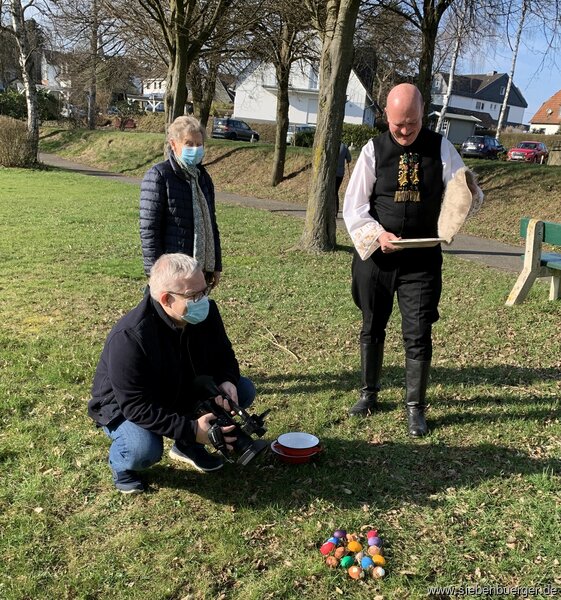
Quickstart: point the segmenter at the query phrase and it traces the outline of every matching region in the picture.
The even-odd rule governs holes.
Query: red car
[[[545,144],[541,142],[531,141],[524,141],[517,144],[517,146],[508,150],[507,156],[507,160],[512,161],[518,161],[534,163],[546,163],[548,156],[548,150]]]

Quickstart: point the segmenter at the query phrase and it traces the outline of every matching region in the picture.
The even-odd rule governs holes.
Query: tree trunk
[[[28,143],[26,164],[36,164],[38,155],[39,125],[38,105],[36,85],[33,78],[32,67],[32,59],[26,31],[22,7],[21,0],[11,0],[12,24],[18,48],[18,58],[21,68],[26,97],[27,111],[27,139]]]
[[[427,8],[423,18],[421,30],[422,32],[422,44],[418,79],[417,84],[423,98],[425,115],[428,113],[431,102],[432,70],[434,59],[434,52],[439,20],[437,19],[433,8]]]
[[[174,74],[175,54],[171,54],[167,69],[166,80],[166,89],[164,97],[164,105],[166,129],[167,129],[167,124],[171,124],[173,122],[172,113],[172,109],[174,101],[173,91],[174,85]]]
[[[188,86],[191,92],[191,99],[193,106],[193,110],[194,116],[200,119],[200,113],[204,95],[203,76],[199,65],[199,61],[195,60],[190,66],[187,78]]]
[[[452,89],[457,60],[460,49],[463,28],[460,26],[458,30],[453,53],[447,87],[447,91],[443,100],[443,105],[436,126],[436,132],[440,133],[442,128],[447,109],[452,92]]]
[[[316,252],[334,250],[336,243],[335,185],[336,173],[346,98],[346,91],[352,64],[353,52],[353,38],[360,0],[327,0],[327,21],[323,39],[320,66],[320,83],[318,105],[318,118],[312,156],[312,173],[302,245],[305,249]]]
[[[277,90],[276,125],[275,151],[271,176],[271,185],[274,187],[280,183],[284,177],[284,171],[286,156],[286,140],[289,124],[289,90],[291,63],[290,56],[291,56],[290,39],[292,35],[285,23],[281,34],[282,38],[279,56],[281,57],[276,66]]]
[[[90,66],[91,70],[89,83],[88,98],[88,129],[94,130],[96,126],[96,111],[97,89],[97,82],[98,46],[98,38],[99,32],[97,0],[93,0],[92,5],[90,40]]]
[[[174,29],[175,54],[168,68],[168,79],[171,79],[171,84],[166,91],[166,98],[169,104],[166,108],[167,123],[170,124],[179,116],[184,115],[187,96],[186,82],[189,68],[188,53],[189,52],[188,33],[186,29],[183,25],[185,21],[185,11],[184,0],[172,0],[170,3],[170,8],[175,17],[177,24]],[[170,78],[170,68],[172,72]]]
[[[528,7],[527,0],[523,0],[522,5],[522,10],[514,47],[513,50],[511,69],[509,74],[508,81],[498,121],[496,133],[496,139],[500,141],[500,135],[503,124],[506,118],[508,99],[512,84],[517,58],[520,41],[524,23]]]
[[[218,77],[219,64],[211,58],[208,64],[208,69],[205,87],[203,89],[203,94],[200,107],[199,119],[202,125],[206,128],[208,125],[212,104],[215,94],[217,77]]]
[[[203,74],[196,59],[189,68],[188,81],[193,104],[193,111],[195,116],[200,122],[202,126],[207,127],[212,104],[214,98],[217,78],[218,74],[219,64],[211,57],[207,64],[207,73]]]

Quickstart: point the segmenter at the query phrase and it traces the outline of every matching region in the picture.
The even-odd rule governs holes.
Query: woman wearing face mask
[[[202,267],[207,281],[213,288],[218,282],[222,268],[220,241],[215,212],[215,197],[212,179],[201,163],[204,155],[204,143],[207,132],[193,116],[180,116],[168,127],[168,160],[156,164],[146,173],[141,186],[140,213],[140,233],[145,273],[148,275],[153,264],[164,253],[183,253],[194,257]]]

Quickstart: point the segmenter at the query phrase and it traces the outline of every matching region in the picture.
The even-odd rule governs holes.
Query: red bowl
[[[271,449],[274,455],[281,461],[290,464],[301,464],[309,462],[322,451],[321,446],[317,446],[312,449],[308,449],[308,454],[302,455],[295,455],[287,454],[284,447],[276,440],[271,443]]]
[[[277,440],[274,442],[277,449],[281,452],[286,455],[293,456],[311,456],[315,454],[321,449],[319,444],[313,447],[300,449],[287,447],[281,444]]]

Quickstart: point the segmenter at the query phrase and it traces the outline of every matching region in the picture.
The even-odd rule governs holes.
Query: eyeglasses
[[[203,298],[209,295],[213,287],[209,285],[203,290],[198,292],[190,293],[184,293],[173,291],[167,291],[167,293],[176,295],[180,296],[184,298],[188,301],[198,302]]]

